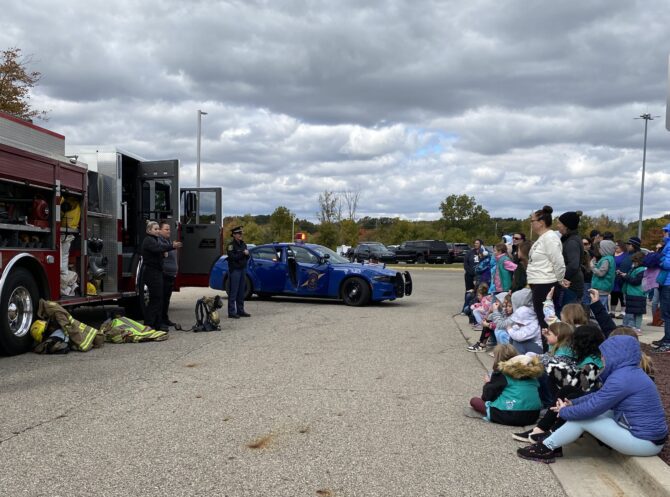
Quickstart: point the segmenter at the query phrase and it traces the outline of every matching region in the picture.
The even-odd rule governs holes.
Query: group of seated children
[[[561,447],[576,440],[586,431],[603,443],[625,455],[652,456],[661,452],[668,435],[665,413],[653,379],[650,359],[641,350],[635,328],[628,326],[615,327],[596,290],[591,291],[591,310],[599,324],[590,323],[586,310],[579,304],[567,304],[561,311],[560,320],[555,316],[550,292],[544,307],[548,329],[540,330],[528,289],[512,293],[495,296],[481,318],[482,332],[479,341],[468,349],[473,351],[486,350],[487,341],[495,339],[497,344],[493,350],[494,363],[491,374],[485,376],[482,395],[471,399],[466,415],[509,426],[533,426],[529,429],[511,434],[515,440],[530,444],[516,450],[519,457],[549,463],[563,455]],[[479,307],[483,313],[486,305]]]

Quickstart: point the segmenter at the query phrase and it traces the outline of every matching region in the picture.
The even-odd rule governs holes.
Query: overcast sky
[[[0,20],[0,48],[18,47],[33,56],[31,67],[44,75],[32,98],[35,106],[50,111],[47,127],[65,135],[67,145],[114,144],[149,159],[180,158],[182,186],[195,186],[197,109],[203,109],[201,186],[223,186],[225,215],[270,213],[281,204],[303,218],[315,219],[320,191],[360,190],[359,216],[398,216],[409,219],[438,219],[440,202],[451,194],[470,194],[494,216],[524,217],[547,202],[559,213],[570,209],[637,220],[639,207],[644,121],[632,119],[645,112],[660,118],[649,122],[645,187],[645,218],[670,212],[670,134],[664,129],[670,45],[670,10],[667,0],[590,0],[555,2],[527,0],[388,0],[291,0],[175,1],[26,0],[4,3]]]

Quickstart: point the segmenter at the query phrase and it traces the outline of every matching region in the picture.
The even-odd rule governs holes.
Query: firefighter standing
[[[246,244],[242,239],[242,226],[238,226],[230,230],[233,238],[227,248],[229,275],[228,310],[228,317],[235,319],[242,317],[250,317],[250,315],[244,311],[244,299],[246,288],[246,270],[249,253]]]
[[[147,221],[146,235],[142,244],[142,283],[147,286],[149,297],[149,302],[145,309],[144,316],[144,324],[156,330],[168,331],[168,328],[161,323],[161,317],[163,297],[163,263],[166,251],[174,250],[176,242],[168,246],[160,235],[160,229],[158,223],[154,221]]]

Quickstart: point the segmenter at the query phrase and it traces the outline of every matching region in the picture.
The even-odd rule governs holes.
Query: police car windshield
[[[315,251],[318,255],[322,257],[327,254],[331,263],[349,263],[349,260],[341,256],[332,250],[326,247],[318,245],[314,245],[310,247]]]

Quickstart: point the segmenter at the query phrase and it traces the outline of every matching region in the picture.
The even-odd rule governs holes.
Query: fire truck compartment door
[[[140,163],[140,178],[141,186],[140,191],[142,216],[143,220],[148,219],[157,220],[164,219],[176,221],[179,198],[178,184],[179,160],[161,160],[159,161],[144,161]]]
[[[221,236],[222,216],[222,188],[190,188],[181,190],[180,206],[181,238],[183,245],[179,260],[179,273],[186,275],[203,275],[208,277],[213,264],[222,255],[222,240]]]

